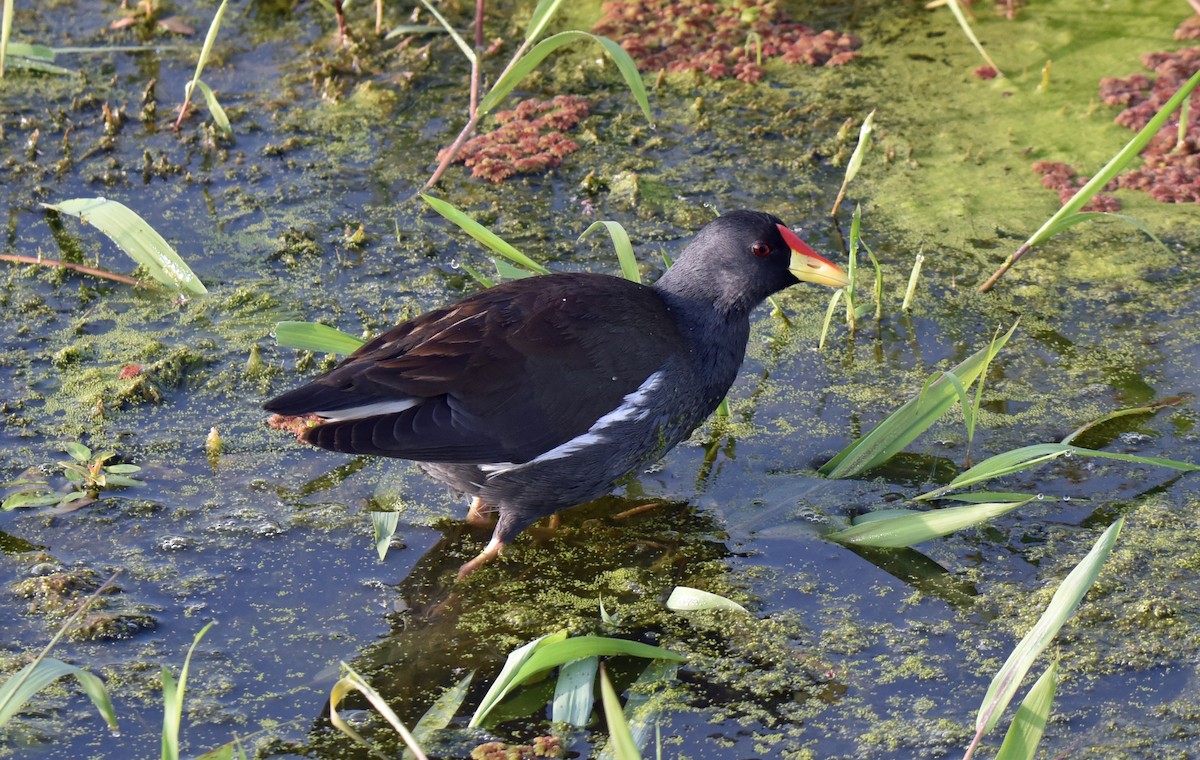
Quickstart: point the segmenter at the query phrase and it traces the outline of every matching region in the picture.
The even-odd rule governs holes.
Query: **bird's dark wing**
[[[331,450],[449,463],[523,463],[587,431],[600,418],[615,409],[681,347],[682,339],[664,304],[651,288],[613,277],[590,274],[558,274],[508,282],[402,324],[368,342],[323,377],[268,402],[264,408],[285,415],[317,415],[329,420],[304,432],[306,441]]]

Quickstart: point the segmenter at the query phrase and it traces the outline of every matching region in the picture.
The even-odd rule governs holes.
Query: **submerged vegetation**
[[[90,592],[114,594],[95,567],[127,567],[121,597],[77,625],[79,665],[9,652],[0,689],[0,723],[11,753],[51,753],[62,736],[74,754],[146,755],[145,710],[162,710],[161,754],[350,756],[349,736],[416,757],[690,754],[723,743],[731,756],[1034,756],[1039,743],[1148,758],[1186,741],[1195,704],[1164,677],[1136,711],[1122,690],[1141,673],[1194,672],[1195,543],[1181,538],[1196,516],[1195,318],[1191,254],[1200,229],[1123,191],[1146,188],[1155,200],[1195,201],[1195,50],[1146,54],[1156,77],[1106,78],[1101,96],[1138,135],[1088,182],[1070,167],[1102,164],[1129,135],[1101,141],[1106,107],[1056,106],[1084,145],[1066,156],[988,122],[996,103],[1020,103],[1032,124],[1052,113],[1063,64],[1010,65],[1003,36],[1059,21],[1032,5],[1002,30],[950,8],[1004,65],[1005,78],[965,74],[978,59],[952,25],[910,8],[814,9],[812,26],[787,18],[777,2],[630,2],[571,8],[556,0],[508,5],[353,6],[324,0],[312,11],[265,3],[225,16],[226,5],[80,10],[98,44],[210,29],[178,50],[70,51],[8,40],[13,31],[61,44],[73,34],[4,2],[0,139],[10,212],[1,303],[14,317],[5,327],[4,522],[0,530],[10,602],[27,607],[4,625],[7,638],[29,651]],[[745,381],[693,443],[623,486],[623,494],[570,512],[558,532],[517,542],[501,563],[455,585],[452,569],[479,547],[437,490],[365,459],[330,465],[264,432],[256,405],[291,374],[326,366],[374,332],[480,283],[570,267],[617,272],[606,241],[586,247],[603,225],[625,278],[640,280],[666,267],[676,239],[735,204],[770,207],[805,225],[815,247],[844,253],[853,285],[831,299],[822,331],[816,305],[790,293],[756,329]],[[1064,204],[1020,250],[1073,231],[987,298],[970,293],[1009,245],[1050,215],[1023,166],[1033,157],[1058,184]],[[79,738],[94,727],[67,723],[78,695],[49,685],[71,674],[108,722],[121,715],[128,739]],[[1163,246],[1144,257],[1140,236],[1075,225],[1121,200]],[[108,246],[61,214],[97,228],[138,264],[129,276],[100,265]],[[261,81],[242,35],[251,35],[287,75]],[[155,86],[186,94],[178,115],[155,112]],[[947,98],[906,111],[894,100],[905,88]],[[983,166],[1022,185],[971,186]],[[214,121],[185,118],[198,88]],[[937,120],[970,103],[970,130]],[[921,43],[890,54],[882,43],[907,36]],[[496,255],[485,273],[469,237]],[[1040,30],[1025,48],[1064,44]],[[1004,708],[1045,667],[1017,710]],[[1006,721],[1012,728],[995,748],[988,733]],[[959,172],[966,192],[932,179]],[[169,669],[193,634],[178,680]],[[846,329],[832,320],[844,300]]]

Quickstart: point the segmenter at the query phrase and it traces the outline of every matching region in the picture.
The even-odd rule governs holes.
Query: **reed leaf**
[[[967,487],[974,484],[1026,469],[1066,456],[1078,455],[1111,459],[1133,463],[1159,466],[1186,472],[1200,470],[1200,465],[1159,457],[1148,457],[1089,449],[1063,443],[1047,443],[1027,446],[1001,453],[979,463],[961,474],[948,484],[915,497],[918,501],[937,498],[949,491]]]
[[[460,708],[468,693],[469,687],[475,672],[471,671],[456,684],[446,689],[422,716],[411,731],[417,745],[420,746],[427,742],[436,732],[446,728]],[[416,760],[416,755],[411,748],[406,746],[402,760]]]
[[[900,451],[928,428],[959,398],[957,389],[946,373],[935,373],[930,378],[920,395],[904,404],[868,433],[852,443],[818,470],[822,475],[835,479],[851,477],[876,467]],[[993,339],[990,344],[954,367],[950,373],[964,385],[970,384],[1011,337],[1017,327],[1015,323],[1006,333]]]
[[[634,742],[634,746],[640,749],[648,743],[651,729],[656,728],[666,705],[667,699],[661,686],[675,681],[679,663],[662,660],[656,660],[649,663],[629,689],[624,709],[624,715]],[[615,747],[611,742],[600,751],[597,760],[618,760]],[[661,759],[661,745],[657,756]]]
[[[468,726],[473,728],[479,726],[482,720],[515,685],[514,678],[521,667],[533,654],[537,649],[566,639],[568,631],[564,629],[535,639],[510,652],[502,669],[477,707]]]
[[[164,713],[161,743],[161,760],[179,760],[179,740],[184,700],[191,659],[196,648],[205,634],[215,623],[210,621],[197,633],[187,653],[177,682],[165,666],[161,667],[161,678],[163,694]]]
[[[597,656],[580,659],[564,664],[560,669],[551,706],[551,721],[558,723],[565,723],[580,727],[586,726],[589,722],[594,703],[594,687],[599,660]]]
[[[337,709],[346,695],[352,691],[357,691],[363,695],[377,712],[388,722],[401,738],[416,760],[428,760],[420,744],[379,693],[372,687],[355,671],[343,662],[342,664],[344,675],[334,684],[329,698],[330,722],[337,728],[362,746],[372,749],[373,753],[380,757],[386,757],[377,751],[342,718]]]
[[[860,169],[866,153],[870,146],[874,126],[873,122],[876,111],[872,110],[864,120],[860,128],[857,144],[848,162],[842,183],[831,211],[831,216],[836,216],[849,184],[856,176]]]
[[[479,726],[493,708],[513,689],[545,671],[577,659],[594,656],[626,655],[653,659],[684,660],[682,656],[665,649],[627,640],[593,636],[566,638],[565,630],[552,635],[554,640],[544,637],[522,647],[510,655],[509,660],[471,719],[470,727]],[[518,652],[518,662],[510,669]]]
[[[399,513],[395,511],[376,511],[370,512],[377,554],[381,562],[385,559],[398,525]]]
[[[277,345],[288,348],[340,355],[351,353],[363,345],[364,341],[327,325],[312,322],[290,321],[283,321],[276,324],[273,332]]]
[[[508,69],[507,73],[492,87],[479,104],[478,113],[483,115],[496,108],[508,94],[550,54],[563,46],[579,40],[597,42],[614,62],[648,121],[652,121],[647,94],[639,72],[632,58],[619,44],[607,38],[581,31],[574,30],[559,33],[544,39]]]
[[[896,514],[880,519],[860,520],[851,527],[830,534],[826,537],[840,543],[886,548],[908,547],[986,522],[1029,503],[1032,499],[1024,499],[1016,502],[990,502],[901,514]]]
[[[1055,695],[1057,683],[1058,662],[1057,658],[1044,672],[1024,698],[997,754],[995,760],[1033,760],[1047,723]]]
[[[473,49],[459,33],[449,23],[435,7],[427,0],[419,0],[422,4],[434,17],[445,31],[449,34],[467,59],[473,64],[477,64],[477,58]]]
[[[1072,219],[1080,210],[1118,174],[1134,161],[1173,114],[1200,83],[1200,71],[1197,71],[1163,106],[1142,129],[1052,216],[978,288],[980,292],[987,292],[1000,277],[1030,249],[1075,223]]]
[[[40,204],[46,208],[79,218],[81,222],[94,226],[120,247],[129,257],[145,268],[153,279],[173,289],[199,295],[207,294],[206,288],[165,239],[137,214],[121,203],[100,197],[73,199],[54,204]]]
[[[641,278],[633,248],[629,237],[625,229],[620,223],[613,221],[598,221],[589,226],[577,239],[581,241],[595,230],[602,228],[607,231],[613,244],[623,277],[633,282],[640,283]]]
[[[964,33],[989,66],[996,70],[998,76],[1003,77],[1003,74],[995,63],[990,57],[974,33],[960,5],[958,0],[946,0],[952,12]]]
[[[1050,603],[1035,625],[1018,644],[991,683],[978,712],[976,723],[977,735],[983,735],[994,726],[1015,693],[1026,673],[1073,613],[1084,596],[1094,583],[1120,532],[1124,521],[1123,517],[1112,524],[1097,540],[1088,554],[1068,575],[1057,589]]]
[[[0,727],[4,726],[40,691],[51,683],[66,676],[73,676],[95,706],[112,731],[117,730],[117,720],[111,700],[101,679],[91,673],[57,659],[47,657],[28,664],[8,678],[0,687]]]
[[[538,38],[557,12],[564,0],[539,0],[532,14],[525,33],[525,42],[531,43]]]
[[[226,113],[209,86],[201,80],[197,79],[196,84],[203,96],[215,123],[220,131],[226,135],[232,135],[232,128]]]
[[[14,0],[2,0],[2,4],[0,4],[0,79],[4,78],[7,56],[8,56],[14,9]]]
[[[613,747],[616,760],[641,760],[641,754],[635,742],[621,706],[618,696],[608,677],[605,669],[601,665],[600,674],[602,699],[604,707],[606,722],[609,734],[609,742]]]
[[[685,586],[676,586],[671,593],[666,603],[666,607],[674,611],[690,611],[720,609],[734,610],[749,614],[747,610],[741,605],[725,597],[709,592]]]
[[[548,274],[549,270],[521,252],[455,206],[441,199],[423,193],[419,195],[439,214],[456,225],[473,238],[491,250],[512,262],[540,274]]]

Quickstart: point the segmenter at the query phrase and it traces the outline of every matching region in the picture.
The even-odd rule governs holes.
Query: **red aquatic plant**
[[[1193,92],[1186,124],[1180,125],[1183,112],[1178,112],[1159,131],[1141,153],[1143,164],[1117,176],[1105,189],[1135,189],[1144,191],[1160,202],[1200,203],[1200,91]],[[1179,89],[1200,67],[1200,48],[1191,48],[1172,52],[1150,53],[1142,56],[1142,60],[1153,76],[1140,73],[1121,78],[1105,78],[1100,81],[1100,97],[1106,104],[1124,108],[1115,118],[1116,123],[1135,131],[1141,130]],[[1078,176],[1075,169],[1065,164],[1049,162],[1036,162],[1032,168],[1043,176],[1043,186],[1057,191],[1065,203],[1089,178]],[[1120,202],[1112,196],[1098,195],[1083,209],[1089,211],[1114,211],[1120,209]]]
[[[1117,187],[1146,191],[1157,200],[1165,202],[1200,202],[1200,92],[1192,92],[1186,123],[1180,124],[1183,112],[1179,112],[1160,129],[1140,155],[1145,160],[1141,166],[1117,177]],[[1200,48],[1190,48],[1172,52],[1150,53],[1142,56],[1142,63],[1156,75],[1153,80],[1140,73],[1124,78],[1104,78],[1100,84],[1101,97],[1106,104],[1125,107],[1115,118],[1115,122],[1132,130],[1141,130],[1186,81],[1200,69]]]
[[[534,174],[559,165],[564,157],[578,150],[580,145],[561,134],[577,125],[589,112],[588,100],[578,96],[560,95],[546,101],[527,99],[511,110],[496,112],[494,119],[500,126],[491,132],[477,136],[463,144],[455,160],[470,168],[476,177],[498,183],[515,174]],[[438,157],[439,161],[443,159],[444,150]]]
[[[708,0],[635,0],[631,2],[607,2],[602,6],[604,15],[593,31],[618,41],[635,60],[642,71],[665,70],[669,72],[695,71],[716,79],[732,76],[747,82],[756,82],[763,77],[762,62],[776,58],[790,64],[841,65],[855,57],[860,41],[851,35],[830,31],[817,32],[809,27],[788,19],[775,0],[735,0],[725,3]]]

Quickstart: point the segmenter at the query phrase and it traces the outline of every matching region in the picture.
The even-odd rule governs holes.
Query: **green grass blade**
[[[111,729],[116,731],[117,723],[114,707],[102,681],[93,674],[54,658],[44,658],[38,661],[30,663],[7,679],[0,687],[0,727],[5,726],[40,690],[64,676],[74,676]]]
[[[974,33],[958,1],[959,0],[947,0],[947,3],[964,33],[989,66],[996,70],[998,76],[1003,77],[1003,74],[995,63],[990,57]]]
[[[1145,126],[1089,181],[1024,244],[1028,248],[1042,242],[1053,234],[1053,230],[1062,218],[1075,214],[1121,171],[1135,159],[1197,85],[1200,85],[1200,70],[1186,82]]]
[[[628,691],[624,712],[635,746],[639,748],[646,746],[652,729],[656,729],[667,702],[663,687],[676,681],[679,663],[662,660],[656,660],[649,663]],[[609,743],[600,752],[597,760],[617,760],[616,747]],[[659,746],[659,757],[661,757],[661,746]]]
[[[997,754],[995,760],[1033,760],[1048,720],[1056,689],[1057,681],[1058,660],[1054,660],[1030,690],[1022,702]]]
[[[1151,229],[1148,225],[1135,217],[1129,215],[1110,212],[1078,212],[1059,220],[1056,225],[1047,231],[1047,236],[1053,236],[1079,223],[1107,218],[1113,218],[1126,222],[1144,233],[1165,252],[1170,253],[1172,252]]]
[[[93,603],[111,587],[117,575],[115,574],[102,584],[85,600],[80,604],[67,620],[62,623],[46,645],[31,662],[0,685],[0,727],[4,726],[47,681],[30,689],[25,686],[32,679],[40,682],[51,675],[51,680],[74,673],[74,670],[66,670],[74,667],[48,657],[49,652],[80,618]],[[115,712],[101,682],[88,674],[89,678],[81,679],[81,684],[113,731],[117,728]],[[52,662],[43,669],[42,664]]]
[[[952,382],[943,373],[917,397],[904,404],[868,433],[854,442],[819,469],[821,474],[831,478],[842,478],[854,476],[879,465],[900,451],[936,421],[958,399],[958,393]],[[971,384],[989,360],[989,355],[994,356],[1009,340],[1017,327],[1015,323],[1009,330],[949,371],[964,384]]]
[[[674,611],[687,611],[721,609],[734,610],[749,614],[747,610],[741,605],[725,597],[702,590],[684,586],[676,586],[671,593],[666,603],[666,607]]]
[[[1068,444],[1087,431],[1107,422],[1125,416],[1141,414],[1151,414],[1166,406],[1171,406],[1178,403],[1181,399],[1178,397],[1174,398],[1153,402],[1142,405],[1115,410],[1088,422],[1073,431],[1062,439],[1061,443]]]
[[[913,266],[911,270],[901,307],[902,311],[906,312],[910,311],[918,282],[924,259],[923,252],[919,251],[915,258]]]
[[[1186,472],[1200,470],[1200,465],[1159,457],[1149,457],[1083,448],[1064,443],[1047,443],[1027,446],[1005,452],[986,459],[961,474],[948,484],[916,497],[917,500],[927,500],[940,497],[946,492],[967,487],[974,484],[1019,471],[1065,456],[1087,456],[1111,459],[1138,464],[1159,466]]]
[[[627,640],[593,636],[570,637],[552,641],[538,640],[536,648],[523,656],[519,665],[509,674],[502,672],[472,718],[470,727],[478,726],[497,703],[513,689],[540,673],[574,660],[594,656],[626,655],[653,659],[684,660],[682,656],[665,649]],[[525,645],[518,653],[531,645]],[[504,682],[500,689],[495,688]],[[564,630],[558,634],[566,635]]]
[[[11,68],[35,71],[62,76],[80,75],[78,71],[47,63],[38,59],[31,59],[15,56],[10,53],[8,57],[8,64]]]
[[[477,58],[475,53],[471,47],[463,38],[428,0],[420,0],[423,5],[434,17],[445,31],[450,34],[452,38],[468,60],[473,64],[477,63]]]
[[[580,727],[586,726],[589,722],[594,703],[594,687],[599,659],[593,656],[573,661],[563,665],[560,670],[551,707],[551,721],[558,723],[565,723]]]
[[[875,304],[875,320],[878,321],[882,319],[883,296],[883,273],[881,265],[873,250],[863,242],[862,244],[868,255],[873,267],[875,278],[873,293]]]
[[[1173,114],[1200,83],[1200,71],[1197,71],[1163,106],[1135,136],[1052,216],[1014,253],[1009,255],[999,268],[980,288],[981,292],[987,290],[1020,258],[1030,249],[1046,240],[1062,229],[1063,220],[1076,214],[1118,174],[1134,161]]]
[[[216,622],[209,622],[196,635],[185,657],[178,681],[173,678],[166,667],[162,668],[161,675],[163,690],[164,715],[162,734],[162,760],[179,760],[179,738],[182,719],[183,704],[191,658],[196,648],[205,634]]]
[[[942,375],[950,382],[953,387],[963,414],[964,420],[968,433],[968,442],[973,437],[974,425],[974,409],[972,405],[970,397],[960,378],[952,372],[946,372]],[[986,364],[979,374],[980,377],[986,369]]]
[[[530,19],[525,35],[525,42],[531,43],[538,38],[557,12],[564,0],[539,0]]]
[[[344,676],[333,685],[329,701],[330,709],[330,722],[337,728],[363,746],[370,748],[370,744],[345,722],[336,709],[351,690],[359,691],[371,705],[392,727],[402,739],[409,750],[417,760],[427,760],[427,757],[419,743],[379,693],[372,687],[356,672],[343,662]]]
[[[446,201],[421,193],[422,198],[439,214],[456,225],[473,238],[491,250],[512,262],[540,274],[548,274],[549,270],[523,253],[459,209]]]
[[[4,77],[10,39],[14,9],[14,0],[3,0],[3,3],[0,7],[0,80]]]
[[[986,522],[1029,503],[1033,499],[1025,499],[1020,501],[973,504],[893,516],[889,518],[860,521],[851,527],[831,534],[826,537],[840,543],[892,548],[911,546]]]
[[[395,511],[370,511],[376,550],[381,563],[385,559],[398,525],[399,513]]]
[[[495,267],[497,278],[502,281],[520,279],[536,276],[537,272],[532,272],[527,269],[515,266],[501,259],[492,259],[493,266]]]
[[[283,321],[276,324],[273,332],[277,345],[288,348],[340,355],[352,353],[364,344],[363,340],[326,325],[311,322]]]
[[[491,287],[496,283],[484,275],[475,268],[463,262],[459,262],[459,266],[471,277],[483,286],[486,287]]]
[[[209,58],[219,30],[221,22],[227,6],[228,0],[222,0],[215,14],[208,30],[199,55],[193,77],[185,89],[185,103],[189,100],[192,93],[198,85],[203,70]]]
[[[641,760],[641,755],[634,740],[620,703],[619,698],[607,675],[605,669],[601,666],[601,690],[607,726],[609,733],[609,743],[613,745],[617,760]]]
[[[590,40],[599,44],[614,62],[631,91],[647,120],[652,121],[647,94],[639,72],[633,60],[621,46],[610,39],[589,33],[575,30],[562,32],[549,37],[539,43],[511,67],[505,75],[492,87],[479,104],[478,111],[482,116],[498,106],[507,95],[548,56],[559,48],[578,40]]]
[[[422,716],[412,730],[412,734],[418,745],[424,745],[436,732],[446,728],[465,700],[474,674],[473,670],[456,684],[446,689]],[[411,749],[406,747],[402,760],[416,760],[416,755]]]
[[[622,276],[630,281],[640,283],[641,278],[633,248],[625,228],[619,223],[614,221],[598,221],[589,226],[577,239],[581,241],[595,230],[603,228],[608,232],[616,253],[620,266]]]
[[[198,295],[207,294],[206,288],[162,236],[132,210],[120,203],[102,198],[77,198],[54,204],[40,204],[44,207],[79,218],[83,223],[93,225],[121,248],[133,260],[146,268],[152,278],[168,287]]]
[[[975,727],[979,733],[986,733],[994,726],[1030,668],[1074,611],[1097,577],[1123,526],[1124,518],[1119,518],[1099,537],[1086,557],[1073,569],[1059,586],[1047,608],[1037,622],[1016,647],[993,680],[979,710]]]
[[[535,639],[513,651],[508,656],[504,666],[479,704],[469,723],[470,728],[478,727],[483,719],[514,686],[514,678],[521,667],[533,654],[539,648],[566,639],[568,631],[564,629]]]
[[[958,494],[953,494],[942,497],[948,500],[957,501],[968,503],[979,503],[1001,501],[1017,501],[1025,499],[1032,499],[1037,498],[1037,494],[1033,494],[1017,492],[1004,492],[982,491],[977,492]]]
[[[47,63],[51,63],[55,60],[56,56],[55,50],[49,47],[43,45],[24,43],[10,42],[8,46],[8,55],[17,56],[38,60]]]
[[[216,125],[221,132],[227,136],[232,134],[232,128],[226,113],[209,86],[201,80],[196,80],[196,84],[204,97],[206,105],[210,112]]]
[[[838,302],[845,294],[846,288],[839,288],[832,293],[828,304],[818,344],[818,350],[823,350],[825,346],[826,340]]]
[[[844,177],[831,211],[831,216],[836,216],[849,184],[856,176],[860,169],[866,153],[870,146],[873,129],[873,121],[876,110],[872,110],[864,120],[861,126],[857,144],[848,162]]]

